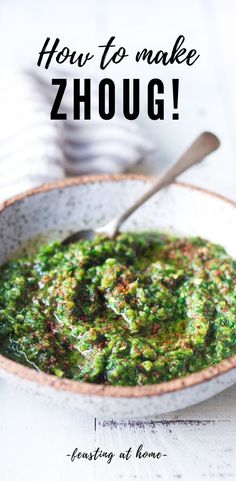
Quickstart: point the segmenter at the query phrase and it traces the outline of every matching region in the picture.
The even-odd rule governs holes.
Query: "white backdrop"
[[[184,0],[177,2],[173,0],[132,0],[116,2],[112,0],[86,0],[86,2],[79,0],[43,0],[39,2],[30,0],[0,0],[0,11],[1,68],[36,68],[37,57],[46,37],[61,38],[61,46],[67,45],[73,50],[86,51],[105,43],[111,35],[116,35],[116,43],[127,47],[130,57],[118,65],[107,67],[106,75],[116,79],[119,87],[119,80],[125,77],[140,78],[145,88],[148,78],[159,77],[167,81],[174,77],[180,78],[180,96],[179,101],[180,121],[167,120],[156,122],[150,120],[145,116],[140,120],[147,130],[147,135],[155,141],[157,148],[156,153],[141,170],[147,172],[158,172],[167,163],[173,161],[202,129],[210,129],[220,136],[222,143],[222,149],[204,163],[183,177],[187,180],[235,197],[235,186],[236,166],[235,157],[236,147],[235,124],[236,99],[235,86],[236,75],[235,46],[235,29],[236,7],[235,0],[196,0],[191,2]],[[185,34],[187,48],[196,48],[200,54],[200,59],[191,67],[176,65],[165,67],[158,65],[148,66],[144,63],[135,64],[132,60],[132,55],[138,48],[170,49],[178,35]],[[104,77],[104,72],[96,70],[96,74]],[[72,67],[76,77],[77,69]]]

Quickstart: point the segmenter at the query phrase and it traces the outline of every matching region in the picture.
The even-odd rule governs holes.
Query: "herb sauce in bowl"
[[[93,241],[82,240],[69,246],[62,246],[59,242],[42,246],[33,256],[10,261],[0,268],[0,351],[9,357],[47,373],[51,373],[57,376],[81,381],[123,386],[129,386],[158,383],[183,376],[219,362],[223,359],[236,353],[236,263],[222,247],[200,238],[179,238],[155,232],[141,233],[122,233],[114,241],[99,237]]]

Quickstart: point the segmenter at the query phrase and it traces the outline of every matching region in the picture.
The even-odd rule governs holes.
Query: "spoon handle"
[[[189,168],[202,160],[206,156],[211,153],[219,147],[220,143],[219,139],[213,134],[209,132],[204,132],[197,138],[185,152],[162,176],[158,178],[147,192],[146,192],[129,208],[118,218],[115,219],[105,227],[109,227],[109,236],[114,237],[118,231],[121,224],[135,211],[152,196],[164,187],[168,185],[175,180],[176,177],[181,174]]]

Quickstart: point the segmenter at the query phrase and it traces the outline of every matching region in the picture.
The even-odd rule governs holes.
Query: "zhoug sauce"
[[[12,260],[0,268],[0,350],[7,356],[41,371],[76,380],[89,382],[123,386],[150,384],[177,378],[214,364],[236,352],[236,263],[221,247],[200,238],[179,238],[154,232],[150,233],[122,233],[114,241],[99,237],[92,241],[81,241],[66,247],[57,242],[41,247],[34,256]]]

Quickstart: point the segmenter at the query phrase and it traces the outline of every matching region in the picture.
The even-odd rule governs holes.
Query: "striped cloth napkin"
[[[114,173],[126,171],[132,166],[140,162],[153,150],[153,146],[142,129],[137,123],[125,119],[119,112],[112,120],[106,121],[99,118],[98,111],[97,84],[96,80],[92,80],[93,89],[91,101],[92,109],[91,120],[72,120],[72,93],[71,88],[67,88],[60,110],[67,112],[67,120],[50,120],[50,111],[55,97],[57,86],[51,86],[51,79],[35,72],[16,72],[3,76],[0,81],[0,104],[1,112],[0,147],[0,197],[1,201],[15,194],[46,182],[61,179],[66,176],[96,173]],[[50,73],[51,78],[69,78],[68,72],[54,74]]]

